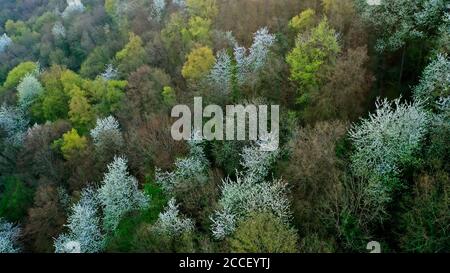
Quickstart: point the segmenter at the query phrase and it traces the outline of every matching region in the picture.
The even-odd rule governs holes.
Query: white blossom
[[[186,3],[185,0],[172,0],[173,4],[174,4],[180,7],[180,8],[184,8],[186,7]]]
[[[165,0],[153,0],[153,3],[151,9],[151,13],[150,17],[153,19],[156,19],[156,21],[160,22],[162,18],[166,7],[166,3]]]
[[[55,38],[65,38],[66,36],[66,31],[64,25],[60,22],[59,21],[55,23],[52,29],[52,34],[53,34]]]
[[[123,145],[123,137],[120,128],[119,122],[113,116],[109,116],[101,119],[97,119],[96,127],[89,132],[93,140],[94,145],[101,148],[105,146],[120,147]]]
[[[222,194],[219,203],[220,209],[214,213],[211,219],[213,223],[212,228],[213,235],[217,239],[222,239],[233,232],[236,227],[236,223],[243,219],[253,212],[265,212],[272,213],[287,223],[291,219],[290,205],[287,196],[287,185],[282,180],[264,181],[256,183],[251,177],[244,177],[238,173],[235,182],[228,178],[223,181],[222,190]]]
[[[77,13],[81,13],[83,12],[85,8],[81,1],[82,0],[66,0],[67,4],[67,6],[65,10],[64,10],[62,14],[63,18],[66,18],[71,15]]]
[[[8,222],[2,218],[0,218],[0,253],[17,253],[21,250],[17,247],[17,241],[20,235],[20,228]]]
[[[118,69],[115,68],[112,64],[108,64],[106,67],[104,72],[100,74],[100,77],[104,79],[105,80],[112,80],[116,78],[117,78],[118,73]]]
[[[0,38],[0,53],[4,52],[8,46],[9,46],[13,43],[12,42],[11,38],[8,37],[6,33],[4,33]]]
[[[216,61],[209,75],[209,79],[216,87],[221,89],[224,94],[229,94],[231,90],[232,70],[233,69],[231,57],[229,55],[225,50],[220,50],[216,55]]]
[[[43,87],[33,74],[27,74],[21,81],[18,86],[17,88],[18,94],[18,103],[20,108],[24,110],[28,109],[35,100],[43,91]]]
[[[244,147],[240,157],[242,157],[241,164],[244,168],[246,177],[253,180],[257,182],[263,180],[269,173],[270,169],[272,165],[276,160],[279,154],[279,150],[271,148],[273,142],[271,137],[265,138],[261,137],[259,140],[246,147]]]
[[[194,177],[196,177],[200,179],[204,178],[209,166],[209,163],[204,152],[203,147],[203,140],[197,139],[194,135],[189,142],[190,150],[189,155],[185,158],[181,158],[176,160],[175,165],[175,170],[171,172],[164,172],[158,168],[155,169],[156,182],[161,185],[164,190],[170,192],[180,181]],[[195,131],[193,134],[195,135]]]
[[[421,77],[420,82],[413,90],[414,98],[417,100],[423,101],[427,104],[435,104],[438,98],[443,97],[450,97],[450,58],[446,55],[438,54],[432,62],[425,68]]]
[[[0,108],[0,129],[5,132],[6,137],[5,140],[9,143],[16,146],[20,146],[22,143],[25,136],[27,132],[28,124],[29,121],[26,118],[22,110],[16,107],[8,106],[4,104]]]
[[[138,181],[127,172],[127,160],[122,157],[115,157],[113,162],[108,165],[108,170],[103,179],[101,188],[98,191],[98,197],[104,213],[104,226],[107,231],[113,231],[117,226],[123,215],[129,211],[142,209],[148,207],[149,201],[146,195],[138,189]]]
[[[171,236],[178,236],[186,232],[190,232],[194,230],[194,223],[191,219],[180,216],[179,213],[178,204],[177,206],[176,201],[173,197],[168,203],[168,205],[164,212],[160,213],[159,217],[154,227],[156,232],[167,234]]]
[[[353,170],[358,176],[365,177],[369,183],[366,189],[371,202],[376,203],[382,206],[390,202],[392,193],[399,183],[397,178],[402,166],[411,162],[414,160],[414,153],[417,152],[427,131],[430,120],[429,114],[424,110],[420,102],[406,103],[400,103],[400,99],[395,100],[393,105],[385,99],[377,102],[375,113],[370,114],[369,118],[364,120],[359,124],[352,127],[349,133],[351,139],[355,147],[355,151],[351,158],[352,162],[351,165]]]
[[[98,202],[95,190],[88,188],[83,190],[80,201],[72,206],[71,210],[71,214],[68,218],[68,222],[67,226],[69,229],[69,233],[60,235],[54,242],[55,248],[55,252],[60,253],[68,252],[95,253],[102,251],[104,244],[104,237],[101,232],[100,224],[100,220],[98,208]]]

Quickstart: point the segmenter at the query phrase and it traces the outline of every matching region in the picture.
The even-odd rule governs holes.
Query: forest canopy
[[[30,252],[41,253],[155,252],[294,253],[367,252],[367,243],[377,241],[383,252],[450,252],[450,6],[446,0],[381,0],[379,4],[364,0],[60,0],[24,1],[0,0],[0,253]],[[275,150],[263,150],[264,141],[192,139],[188,141],[175,141],[171,135],[171,109],[176,105],[191,105],[195,97],[202,97],[204,105],[279,105],[279,147]]]

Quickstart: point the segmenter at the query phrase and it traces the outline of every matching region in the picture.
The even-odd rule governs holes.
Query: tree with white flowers
[[[163,212],[159,214],[159,218],[155,224],[154,229],[157,232],[167,234],[170,236],[179,236],[186,232],[190,232],[194,230],[194,222],[190,218],[186,218],[180,215],[178,205],[177,206],[176,201],[173,197],[168,203],[167,207]]]
[[[76,244],[80,253],[96,253],[102,251],[104,244],[104,237],[101,232],[101,226],[99,212],[98,208],[99,206],[96,193],[92,188],[87,188],[82,192],[80,201],[72,206],[71,210],[71,214],[68,218],[68,222],[67,226],[69,229],[69,233],[60,235],[54,242],[55,248],[55,252],[60,253],[69,252],[73,252],[74,250],[72,246]]]
[[[112,80],[117,78],[118,74],[118,69],[113,66],[113,64],[108,64],[106,67],[104,72],[100,74],[100,77],[105,80]]]
[[[82,0],[66,0],[67,4],[67,6],[63,12],[62,14],[63,18],[65,18],[73,14],[77,13],[81,13],[86,9],[81,1]]]
[[[28,121],[23,112],[19,107],[8,106],[4,104],[0,108],[0,130],[4,132],[5,136],[5,141],[12,145],[17,146],[21,145],[23,141],[25,135],[27,131],[29,121]]]
[[[123,137],[121,132],[119,122],[113,116],[109,116],[105,118],[97,119],[96,127],[90,131],[90,134],[96,147],[102,148],[106,146],[117,147],[121,147],[123,144]]]
[[[20,235],[20,228],[8,222],[2,218],[0,218],[0,253],[16,253],[20,251],[20,250],[17,246],[17,242],[18,238]]]
[[[61,22],[59,22],[59,21],[55,23],[52,28],[52,32],[53,36],[57,39],[61,38],[65,38],[66,36],[66,30],[64,26]]]
[[[165,172],[158,168],[156,168],[156,181],[166,192],[171,192],[177,184],[184,179],[188,179],[193,177],[202,178],[206,177],[209,165],[208,159],[207,159],[203,149],[203,140],[193,138],[188,141],[190,149],[189,155],[185,158],[177,159],[175,163],[175,170],[171,172]]]
[[[235,77],[237,81],[237,84],[242,85],[246,83],[258,72],[263,68],[267,61],[270,50],[276,40],[275,35],[269,33],[268,28],[264,27],[255,32],[253,43],[249,50],[242,46],[238,45],[236,41],[230,32],[227,33],[228,38],[234,46],[233,51],[234,59],[224,50],[219,51],[217,54],[216,61],[208,77],[211,83],[223,89],[226,93],[230,92],[232,83],[232,78]]]
[[[265,181],[257,182],[251,177],[247,177],[238,173],[235,182],[229,178],[225,179],[221,187],[222,195],[219,201],[219,205],[220,209],[213,214],[211,218],[213,223],[212,228],[213,236],[217,239],[222,239],[234,232],[237,223],[249,215],[253,212],[264,212],[271,213],[282,220],[283,222],[288,223],[291,217],[290,204],[287,195],[287,184],[281,180]]]
[[[155,21],[160,22],[162,18],[166,7],[166,3],[165,0],[153,0],[153,1],[151,9],[151,18],[157,20]]]
[[[12,39],[8,37],[9,36],[5,33],[1,36],[0,37],[0,53],[4,52],[8,46],[10,46],[12,43]]]
[[[391,201],[393,191],[398,188],[399,184],[398,176],[404,166],[415,162],[415,154],[420,148],[423,140],[427,132],[430,120],[430,116],[423,108],[421,102],[401,103],[399,98],[392,103],[385,99],[377,101],[375,113],[370,114],[369,118],[362,120],[359,124],[352,127],[349,134],[355,148],[355,151],[351,158],[352,162],[351,165],[355,174],[367,179],[368,185],[365,190],[370,199],[370,203],[377,204],[382,208]]]
[[[133,210],[138,210],[146,208],[149,204],[148,197],[138,189],[138,182],[127,170],[127,160],[123,157],[115,157],[113,162],[108,165],[108,170],[104,176],[101,186],[98,191],[98,196],[104,215],[103,223],[106,231],[112,232],[117,226],[122,217],[126,213]]]
[[[413,90],[414,98],[417,100],[424,101],[425,104],[432,106],[434,106],[439,99],[439,98],[443,98],[450,97],[450,58],[446,55],[442,54],[438,54],[432,61],[424,70],[419,83]]]
[[[20,108],[24,111],[26,111],[40,94],[43,92],[43,88],[41,84],[36,78],[35,76],[31,74],[27,74],[21,81],[18,86],[17,88],[18,94],[18,103]]]

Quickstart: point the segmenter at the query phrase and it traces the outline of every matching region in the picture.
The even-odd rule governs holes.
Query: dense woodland
[[[0,0],[0,252],[73,252],[78,244],[80,252],[367,252],[367,242],[378,241],[383,252],[450,252],[450,180],[449,151],[450,133],[450,3],[444,0],[382,0],[380,5],[370,5],[363,0]],[[193,105],[193,97],[202,96],[204,104],[280,104],[280,148],[273,152],[260,150],[261,141],[174,141],[170,135],[172,106],[179,104]]]

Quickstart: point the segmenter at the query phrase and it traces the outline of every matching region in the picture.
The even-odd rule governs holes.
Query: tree
[[[343,55],[338,58],[332,70],[325,78],[326,82],[318,91],[311,94],[309,103],[304,110],[303,114],[303,118],[306,122],[311,123],[320,120],[340,119],[353,121],[358,119],[364,112],[368,95],[372,86],[374,78],[366,67],[369,60],[366,47],[359,47],[354,49],[350,49]]]
[[[0,128],[5,132],[5,138],[6,142],[15,146],[19,146],[22,144],[26,131],[28,127],[28,121],[25,116],[22,110],[14,107],[3,105],[0,108]]]
[[[293,253],[297,252],[298,235],[295,230],[289,227],[278,218],[268,213],[259,213],[253,214],[250,217],[238,224],[237,228],[233,235],[228,239],[231,251],[235,253]]]
[[[61,234],[54,242],[56,253],[67,252],[71,252],[70,245],[74,244],[80,249],[76,249],[83,253],[94,253],[102,251],[104,244],[104,239],[100,227],[100,220],[98,208],[98,201],[96,197],[96,192],[91,188],[87,188],[82,191],[80,201],[72,206],[71,210],[71,214],[68,218],[68,222],[67,226],[69,229],[69,234]]]
[[[175,199],[173,197],[168,203],[167,207],[164,212],[160,213],[158,219],[153,228],[154,228],[155,232],[160,233],[166,234],[170,236],[177,237],[187,232],[192,232],[194,229],[194,224],[192,220],[188,218],[185,218],[179,215],[179,211],[178,206]]]
[[[33,207],[28,210],[28,218],[24,230],[25,237],[32,250],[35,252],[54,252],[53,240],[62,232],[62,228],[65,222],[65,210],[60,201],[60,197],[56,188],[48,184],[41,184],[36,191]]]
[[[16,253],[20,251],[20,250],[17,246],[17,242],[18,238],[20,235],[20,228],[8,222],[2,218],[0,218],[0,253]]]
[[[188,12],[190,16],[198,16],[204,18],[214,19],[217,15],[218,13],[218,9],[216,5],[216,0],[186,0],[186,7]]]
[[[254,212],[263,212],[272,213],[287,224],[291,217],[289,202],[286,195],[287,191],[286,184],[281,180],[255,182],[252,178],[244,177],[240,174],[236,174],[236,181],[232,181],[230,178],[226,178],[221,186],[222,196],[219,201],[219,209],[211,216],[213,236],[217,239],[223,239],[234,232],[239,221],[247,219],[250,214]]]
[[[303,11],[298,15],[292,18],[289,23],[289,27],[297,33],[303,32],[313,25],[315,22],[315,11],[312,9],[307,9]]]
[[[184,158],[178,158],[175,163],[175,170],[172,172],[164,172],[160,169],[156,167],[155,173],[156,181],[165,191],[169,192],[173,191],[174,187],[185,179],[196,177],[204,181],[206,177],[207,172],[209,165],[208,159],[206,157],[203,146],[203,140],[197,140],[193,139],[189,141],[190,150],[188,157]]]
[[[67,4],[67,6],[63,12],[62,14],[63,18],[67,18],[72,15],[78,13],[82,13],[84,10],[85,9],[83,4],[82,4],[81,0],[66,0]]]
[[[439,54],[432,61],[424,70],[419,83],[413,90],[414,99],[422,101],[426,104],[432,108],[435,108],[436,104],[440,98],[445,98],[450,96],[450,58],[445,55]]]
[[[379,209],[383,210],[384,205],[391,201],[393,191],[399,187],[397,178],[400,173],[402,168],[412,164],[416,161],[415,154],[419,149],[427,131],[430,120],[429,114],[423,108],[420,102],[406,103],[401,103],[399,98],[393,102],[394,106],[386,100],[381,100],[376,103],[376,112],[371,114],[368,119],[362,120],[360,124],[354,126],[350,129],[349,134],[355,148],[355,151],[351,158],[352,161],[351,166],[356,175],[369,179],[369,184],[366,189],[369,197]]]
[[[72,129],[72,130],[64,134],[61,141],[55,143],[60,145],[61,151],[63,155],[66,160],[70,160],[77,156],[84,151],[87,147],[87,141],[86,137],[82,136],[79,135],[76,129]]]
[[[207,75],[214,63],[215,59],[213,53],[211,49],[207,47],[200,47],[195,49],[188,55],[187,60],[183,67],[182,72],[183,78],[193,80],[198,80],[202,78]]]
[[[379,5],[369,5],[366,0],[358,0],[358,6],[362,13],[363,18],[371,24],[379,34],[376,46],[376,49],[381,52],[386,51],[394,51],[402,48],[410,42],[419,40],[420,39],[425,40],[430,36],[434,34],[441,24],[442,19],[446,8],[445,1],[441,0],[413,0],[381,1]]]
[[[157,20],[155,21],[159,22],[162,20],[163,14],[165,10],[166,6],[166,4],[165,0],[153,0],[153,1],[151,9],[151,18]]]
[[[344,162],[338,157],[337,152],[341,148],[339,144],[347,131],[347,125],[340,121],[332,122],[320,122],[294,131],[293,136],[288,145],[290,153],[290,156],[286,167],[281,176],[288,178],[291,191],[292,208],[296,227],[305,235],[311,232],[322,234],[329,228],[327,219],[331,218],[328,208],[334,205],[337,197],[342,195],[343,180],[345,173],[341,168]]]
[[[308,101],[310,94],[310,90],[313,90],[319,86],[323,79],[324,73],[319,71],[334,63],[340,50],[335,31],[329,25],[326,19],[323,19],[317,27],[313,28],[310,32],[299,35],[296,41],[296,45],[288,55],[287,54],[286,60],[290,67],[291,79],[297,83],[301,91],[300,97],[297,99],[298,103],[304,103]]]
[[[5,32],[0,38],[0,53],[3,53],[6,49],[6,48],[12,44],[12,42],[11,38],[9,38],[6,34]]]
[[[4,88],[7,89],[15,88],[22,80],[27,74],[35,74],[39,67],[35,62],[26,61],[28,62],[23,62],[18,65],[9,72],[7,77],[3,85]]]
[[[93,110],[91,105],[86,97],[85,93],[80,89],[78,87],[74,87],[71,91],[71,98],[69,104],[69,119],[72,123],[74,127],[82,134],[86,133],[93,124],[95,119],[95,114]]]
[[[116,53],[116,59],[118,63],[118,70],[124,75],[125,75],[135,70],[139,67],[145,63],[146,57],[146,53],[143,47],[143,43],[141,38],[134,33],[130,33],[128,42],[122,50]]]
[[[127,172],[127,160],[122,157],[115,157],[113,162],[108,165],[108,170],[105,174],[101,186],[98,191],[98,197],[104,213],[103,225],[106,231],[110,232],[114,231],[124,214],[132,210],[137,210],[142,209],[148,206],[149,201],[145,195],[140,191],[138,189],[138,181]]]
[[[21,109],[22,109],[26,111],[36,99],[43,91],[43,88],[39,81],[36,78],[36,77],[31,74],[27,74],[21,81],[19,85],[17,86],[18,96],[18,103]]]
[[[95,146],[99,148],[111,146],[119,148],[123,145],[123,137],[120,128],[119,122],[112,116],[107,117],[102,119],[97,119],[96,127],[89,132],[93,140]]]
[[[0,217],[4,218],[10,221],[17,222],[21,220],[26,216],[27,210],[31,205],[33,200],[33,191],[31,188],[16,177],[7,177],[2,180],[3,189],[0,198]]]

